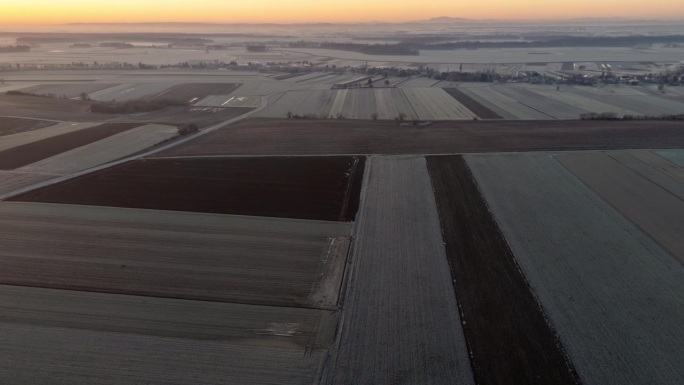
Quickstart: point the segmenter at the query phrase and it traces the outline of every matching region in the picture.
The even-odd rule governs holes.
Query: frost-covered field
[[[684,382],[684,367],[680,364],[684,353],[684,329],[680,326],[684,319],[684,271],[682,264],[569,172],[548,153],[511,155],[470,155],[466,158],[487,201],[522,270],[537,296],[584,383],[621,385],[673,384]]]
[[[66,174],[73,173],[113,161],[142,150],[169,139],[177,135],[177,129],[172,126],[150,124],[132,129],[98,141],[17,169],[18,172],[32,172],[58,174]]]
[[[26,132],[3,136],[0,142],[0,151],[2,151],[19,146],[45,139],[92,127],[99,125],[99,123],[76,123],[66,122],[39,129]]]

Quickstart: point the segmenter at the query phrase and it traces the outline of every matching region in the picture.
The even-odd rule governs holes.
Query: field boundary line
[[[0,195],[0,201],[2,201],[35,189],[45,187],[62,182],[84,175],[118,165],[154,154],[188,142],[206,134],[216,131],[229,125],[245,119],[269,107],[271,97],[286,92],[285,90],[280,92],[266,95],[262,98],[262,103],[260,107],[237,117],[221,122],[215,124],[194,134],[192,134],[168,144],[157,147],[147,151],[123,158],[113,162],[108,163],[72,174],[52,179],[28,186]]]

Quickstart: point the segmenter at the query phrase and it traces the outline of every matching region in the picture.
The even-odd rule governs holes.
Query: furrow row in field
[[[314,350],[304,356],[300,351],[266,347],[236,346],[220,342],[149,336],[7,323],[0,323],[0,382],[7,384],[32,384],[45,383],[48,378],[50,383],[80,385],[138,384],[159,385],[216,384],[222,383],[264,385],[307,384],[314,383],[325,350]]]
[[[583,383],[588,384],[623,385],[628,384],[641,385],[679,383],[684,381],[684,367],[680,365],[684,352],[684,329],[680,327],[684,319],[684,270],[681,264],[571,174],[548,153],[509,155],[469,155],[465,157],[488,204],[520,267],[562,342]]]
[[[335,226],[322,223],[292,220],[257,218],[113,208],[3,202],[0,206],[0,227],[9,229],[0,235],[3,247],[0,253],[0,284],[173,298],[329,309],[336,309],[340,277],[330,277],[329,274],[343,274],[339,267],[345,264],[349,227],[344,225]],[[310,231],[317,225],[328,230],[328,235],[318,235],[322,230]]]
[[[0,285],[0,322],[6,322],[66,328],[202,340],[223,341],[234,345],[251,346],[269,346],[292,350],[299,350],[303,355],[309,344],[313,348],[326,348],[330,343],[330,329],[335,330],[335,319],[332,311],[322,310],[238,304],[164,298],[15,286]]]

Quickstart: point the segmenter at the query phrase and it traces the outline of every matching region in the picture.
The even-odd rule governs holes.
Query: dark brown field
[[[58,203],[229,214],[339,221],[352,221],[357,211],[365,158],[353,157],[312,157],[284,158],[205,158],[177,159],[146,159],[134,161],[17,196],[12,200]]]
[[[272,155],[357,154],[436,154],[490,152],[513,152],[551,150],[582,150],[626,148],[681,148],[684,144],[684,122],[664,121],[486,121],[440,122],[424,126],[398,125],[394,122],[374,121],[270,119],[249,119],[204,136],[162,153],[169,156],[198,155],[250,155],[255,154]]]
[[[47,127],[55,124],[55,122],[46,121],[42,120],[24,119],[20,118],[0,117],[0,136],[10,135],[22,132],[30,131],[41,128]]]
[[[237,89],[241,84],[237,83],[191,83],[189,84],[180,84],[151,97],[153,99],[165,99],[180,100],[191,103],[196,102],[209,95],[227,95]]]
[[[580,384],[579,380],[531,291],[485,202],[464,159],[459,156],[427,158],[440,217],[447,255],[453,276],[453,283],[463,321],[463,328],[471,355],[471,360],[477,384]]]
[[[467,108],[478,116],[483,119],[504,119],[499,114],[475,100],[458,89],[456,88],[443,88],[447,93]]]
[[[45,139],[19,146],[0,152],[0,170],[12,170],[62,153],[97,141],[131,129],[140,126],[140,124],[134,123],[108,123],[93,127]]]

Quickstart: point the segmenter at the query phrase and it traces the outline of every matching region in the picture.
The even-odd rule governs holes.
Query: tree
[[[293,115],[294,114],[290,111],[288,111],[286,115],[288,119],[292,119]]]

